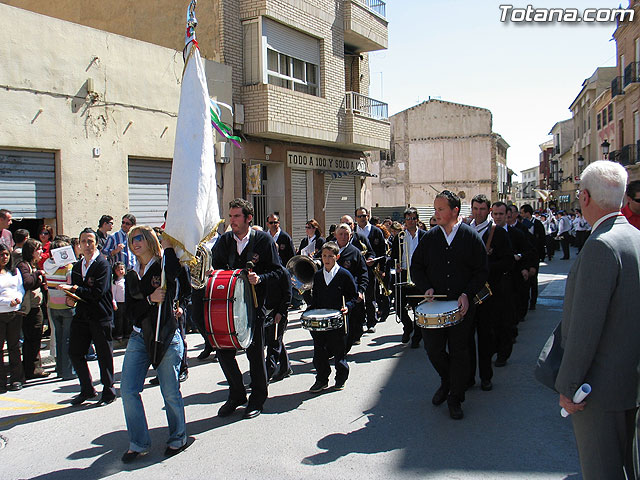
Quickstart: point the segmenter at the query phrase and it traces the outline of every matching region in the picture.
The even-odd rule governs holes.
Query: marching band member
[[[290,236],[280,228],[280,219],[278,215],[273,213],[267,217],[267,222],[268,232],[276,244],[279,257],[283,266],[286,266],[287,262],[294,256],[295,252],[293,242]]]
[[[356,232],[369,240],[371,256],[365,260],[368,269],[369,281],[367,290],[365,294],[366,298],[365,306],[367,333],[374,333],[377,321],[376,310],[376,297],[375,293],[379,288],[374,272],[374,265],[377,265],[380,271],[384,271],[384,259],[386,252],[386,244],[384,236],[381,230],[369,222],[369,212],[367,208],[363,207],[359,207],[355,212],[357,225]],[[373,257],[382,257],[382,259],[376,261]]]
[[[299,247],[296,253],[298,255],[306,255],[312,257],[317,257],[320,253],[321,248],[325,240],[321,235],[321,231],[319,223],[314,218],[307,221],[305,228],[306,237],[302,239]]]
[[[257,300],[256,316],[253,327],[253,341],[246,351],[249,362],[252,388],[248,403],[242,418],[251,419],[261,414],[267,395],[267,377],[264,353],[263,331],[265,315],[264,306],[267,282],[277,278],[280,263],[275,244],[269,234],[251,229],[250,225],[253,219],[253,206],[246,200],[238,198],[229,203],[229,218],[230,230],[223,234],[214,247],[212,263],[214,269],[221,269],[225,270],[246,268],[248,262],[254,262],[253,270],[248,273],[249,283],[254,286]],[[237,364],[235,350],[226,349],[215,351],[229,387],[229,398],[219,410],[217,415],[224,417],[231,415],[238,407],[246,402],[246,391],[242,378],[242,373]]]
[[[418,211],[414,207],[410,207],[404,210],[405,228],[404,233],[398,233],[393,237],[391,249],[391,261],[396,263],[396,272],[395,281],[406,284],[408,277],[408,273],[412,257],[417,246],[420,241],[426,233],[425,231],[417,228],[419,217]],[[418,348],[422,335],[420,328],[415,325],[408,312],[406,295],[413,290],[412,286],[406,285],[402,285],[400,289],[400,298],[395,298],[396,308],[396,313],[399,317],[403,325],[402,343],[408,343],[411,338],[411,334],[414,334],[411,344],[412,348]]]
[[[280,265],[277,278],[268,283],[265,304],[266,309],[270,311],[268,318],[269,325],[265,328],[265,335],[267,348],[266,353],[266,359],[267,377],[270,383],[276,382],[290,376],[293,372],[291,368],[288,353],[282,338],[288,327],[288,309],[291,303],[292,291],[291,277],[289,271]]]
[[[505,325],[509,320],[509,316],[505,310],[505,302],[508,298],[508,276],[514,264],[513,253],[507,232],[493,223],[489,215],[490,208],[494,216],[504,217],[506,213],[506,205],[502,202],[491,203],[485,195],[479,194],[474,197],[471,202],[473,219],[470,225],[481,237],[488,255],[489,269],[488,283],[493,294],[477,307],[473,329],[477,330],[478,344],[477,348],[479,373],[481,381],[481,390],[486,391],[491,390],[493,372],[491,364],[496,345],[500,346],[505,342],[512,342]],[[474,334],[472,331],[470,342],[471,367],[470,372],[469,385],[475,384],[476,360],[476,348]]]
[[[349,271],[356,281],[358,297],[355,304],[350,310],[349,327],[348,331],[346,353],[350,350],[353,345],[358,345],[363,332],[362,328],[364,323],[364,307],[363,302],[369,281],[366,264],[362,254],[350,241],[352,232],[350,226],[345,223],[341,223],[336,230],[336,238],[339,251],[337,263],[342,267]]]
[[[425,329],[423,333],[426,351],[431,362],[441,378],[441,384],[431,400],[435,406],[447,401],[451,418],[456,419],[464,418],[461,403],[465,398],[465,390],[469,374],[469,352],[468,347],[474,312],[472,300],[485,284],[488,274],[487,254],[481,239],[474,229],[459,220],[460,200],[454,193],[445,190],[436,196],[434,203],[438,227],[428,230],[416,248],[411,261],[411,275],[419,291],[423,292],[427,301],[433,301],[433,294],[445,294],[448,300],[457,300],[463,320],[455,325],[439,329]]]
[[[346,268],[342,267],[336,262],[340,249],[333,241],[323,244],[322,251],[322,258],[323,268],[314,274],[314,279],[310,309],[330,309],[342,311],[347,323],[347,331],[351,330],[347,315],[354,307],[359,299],[354,278]],[[344,327],[335,330],[321,331],[311,331],[314,344],[313,364],[316,370],[316,379],[309,392],[318,393],[327,388],[331,371],[329,361],[330,357],[334,356],[335,374],[335,390],[342,390],[349,375],[349,369],[346,358],[346,340]],[[336,234],[341,230],[339,226]]]

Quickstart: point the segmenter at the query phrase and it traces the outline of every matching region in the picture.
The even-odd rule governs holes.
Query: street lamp
[[[603,143],[601,145],[603,156],[603,158],[608,160],[608,159],[610,144],[607,140],[606,138]]]
[[[584,158],[581,154],[577,159],[578,163],[579,172],[581,172],[584,166]]]

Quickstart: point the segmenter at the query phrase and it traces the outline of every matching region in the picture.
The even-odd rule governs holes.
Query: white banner
[[[210,109],[210,100],[203,63],[198,49],[192,41],[188,47],[189,51],[183,76],[175,142],[168,209],[165,231],[175,242],[177,247],[183,247],[188,255],[181,255],[181,260],[188,260],[195,255],[197,245],[213,230],[220,219],[216,187],[216,165],[214,159],[214,142]]]

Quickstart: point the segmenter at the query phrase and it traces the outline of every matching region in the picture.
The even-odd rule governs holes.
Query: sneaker
[[[322,391],[323,390],[328,388],[328,381],[324,381],[316,380],[316,381],[309,390],[310,393],[318,393]]]

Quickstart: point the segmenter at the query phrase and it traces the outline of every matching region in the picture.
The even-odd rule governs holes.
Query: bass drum
[[[253,303],[251,288],[245,272],[240,269],[235,270],[215,270],[208,280],[204,300],[205,322],[205,331],[208,341],[214,349],[246,349],[252,341],[255,310]]]

